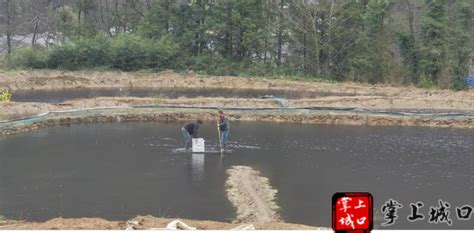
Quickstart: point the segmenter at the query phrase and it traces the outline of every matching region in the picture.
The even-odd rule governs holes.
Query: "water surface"
[[[437,205],[438,198],[450,203],[454,228],[474,228],[474,219],[462,222],[457,220],[454,207],[468,204],[473,205],[474,189],[473,153],[474,149],[473,130],[388,127],[319,126],[315,125],[259,123],[243,123],[233,122],[230,138],[233,153],[221,160],[219,155],[175,154],[172,149],[183,146],[178,124],[152,123],[121,123],[93,124],[51,127],[0,139],[0,213],[8,218],[38,220],[44,220],[55,217],[102,217],[107,219],[124,220],[139,215],[147,215],[228,221],[235,217],[235,210],[225,196],[225,170],[233,165],[251,166],[270,179],[271,185],[278,190],[278,201],[284,221],[311,225],[330,227],[331,215],[330,203],[333,193],[343,191],[367,191],[373,193],[376,210],[376,228],[384,221],[379,209],[390,197],[405,205],[399,212],[399,218],[393,228],[403,229],[432,228],[446,228],[445,224],[432,225],[427,222],[429,207]],[[421,200],[426,205],[421,210],[426,219],[415,223],[409,223],[406,219],[410,212],[409,203]],[[200,132],[209,145],[216,145],[217,133],[213,123],[206,123]]]
[[[75,89],[47,90],[15,91],[12,95],[12,101],[19,102],[38,102],[59,103],[67,100],[71,100],[83,98],[102,97],[146,97],[169,98],[176,98],[183,97],[187,98],[206,97],[244,98],[260,98],[264,96],[272,96],[285,98],[287,99],[312,98],[324,96],[354,96],[360,94],[352,93],[341,93],[326,91],[303,91],[262,89],[264,90],[246,89],[209,88],[160,88],[156,89],[140,88],[126,88],[122,89],[114,88],[100,88],[96,89],[86,88],[77,88]]]

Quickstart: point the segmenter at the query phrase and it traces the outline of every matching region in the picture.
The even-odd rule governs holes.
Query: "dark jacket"
[[[187,132],[195,138],[196,138],[198,134],[198,130],[200,125],[196,122],[189,122],[191,123],[187,123],[184,127]]]
[[[225,117],[221,117],[219,121],[219,130],[221,131],[225,131],[229,130],[229,120]]]

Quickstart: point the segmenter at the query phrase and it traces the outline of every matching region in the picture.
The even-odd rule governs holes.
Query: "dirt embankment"
[[[0,230],[72,230],[125,230],[127,227],[127,221],[110,221],[98,218],[73,218],[69,219],[65,218],[57,218],[42,222],[30,222],[10,221],[0,222]],[[135,226],[135,230],[156,229],[165,228],[167,224],[175,219],[160,218],[151,216],[138,216],[130,220],[137,223]],[[188,225],[201,230],[228,230],[239,226],[239,224],[212,221],[198,220],[194,220],[180,219]],[[275,223],[255,223],[253,224],[257,230],[312,230],[325,229],[316,227],[298,224],[274,222]]]
[[[282,220],[278,213],[278,207],[275,201],[277,191],[271,187],[267,178],[260,176],[260,173],[247,166],[234,166],[227,171],[229,177],[226,182],[228,198],[237,210],[237,217],[235,221],[237,223],[264,223],[281,222]]]
[[[61,111],[86,108],[105,107],[115,107],[162,106],[204,107],[237,108],[266,108],[264,107],[276,108],[281,107],[275,101],[268,99],[243,99],[221,98],[193,98],[171,99],[143,98],[131,97],[98,97],[100,98],[83,99],[73,100],[58,104],[13,102],[7,103],[0,103],[0,120],[16,119],[35,115],[52,111]],[[412,108],[416,109],[418,100],[413,100],[401,98],[355,97],[342,97],[338,98],[327,97],[318,99],[311,99],[289,100],[289,107],[305,107],[309,106],[328,107],[350,107],[372,109],[408,109]],[[425,100],[423,105],[425,110],[442,111],[474,111],[474,98],[473,100],[455,101],[429,100]],[[345,123],[344,119],[337,120],[337,115],[332,114],[331,118],[341,124]],[[353,113],[354,117],[359,118],[364,115]],[[305,121],[305,123],[319,123],[317,122]],[[382,106],[389,106],[389,108],[379,108]],[[360,122],[356,124],[367,124],[364,122]],[[300,122],[302,121],[290,121],[287,122]],[[397,123],[395,121],[395,125],[402,125]],[[193,110],[189,109],[190,113]]]
[[[346,112],[335,112],[304,110],[270,110],[258,111],[226,110],[227,115],[231,121],[250,121],[273,122],[280,122],[314,124],[337,125],[395,126],[443,127],[458,128],[474,128],[474,119],[471,117],[439,117],[435,118],[422,116],[405,116],[378,114],[370,114]],[[205,121],[215,121],[217,114],[216,110],[202,109],[154,108],[126,108],[122,109],[102,109],[98,112],[92,110],[68,112],[58,114],[54,113],[46,116],[37,121],[24,124],[22,123],[0,123],[0,136],[5,136],[37,129],[50,126],[83,123],[117,122],[142,121],[181,122],[198,119],[202,119]]]
[[[45,90],[71,88],[128,88],[132,87],[141,88],[186,87],[193,88],[264,89],[287,90],[297,90],[350,93],[351,94],[364,94],[377,93],[378,89],[368,86],[351,83],[344,84],[316,83],[284,80],[280,79],[269,79],[257,77],[253,77],[213,76],[206,76],[194,74],[181,74],[171,71],[164,71],[159,73],[121,72],[89,72],[47,71],[28,71],[8,72],[0,73],[0,88],[7,88],[13,91],[18,90]]]
[[[351,93],[364,94],[364,96],[353,96],[341,95],[327,96],[309,99],[296,99],[288,100],[289,107],[305,107],[309,106],[378,109],[414,109],[456,111],[474,111],[474,91],[467,91],[455,92],[447,90],[427,90],[410,87],[404,88],[366,85],[351,83],[323,83],[303,82],[257,78],[221,77],[202,77],[198,75],[182,75],[169,71],[155,74],[143,73],[101,72],[31,72],[25,71],[14,73],[0,73],[0,88],[5,87],[15,90],[24,89],[92,88],[109,87],[127,87],[134,86],[151,88],[156,87],[177,87],[216,88],[221,87],[232,88],[273,89],[280,90],[317,91],[340,93]],[[206,107],[245,107],[249,108],[272,107],[279,107],[278,103],[270,99],[214,98],[179,98],[175,99],[124,97],[97,97],[99,98],[81,99],[68,101],[58,104],[36,103],[0,103],[0,120],[15,119],[43,113],[50,111],[62,111],[74,109],[97,107],[125,107],[151,105],[158,105]],[[446,118],[414,117],[346,112],[285,111],[278,112],[236,111],[230,113],[232,120],[249,120],[322,124],[373,125],[423,126],[473,128],[474,117],[456,118]],[[212,110],[201,111],[193,109],[182,110],[156,110],[148,112],[152,116],[146,116],[134,109],[127,112],[121,112],[119,118],[125,120],[171,120],[175,119],[186,120],[193,119],[197,116],[205,119],[213,117]],[[100,122],[117,118],[115,113],[110,117],[105,116],[95,117],[85,116],[78,118],[55,119],[24,128],[35,128],[59,122]],[[169,115],[174,113],[184,115],[173,117]],[[4,135],[12,132],[0,132]]]
[[[290,106],[315,105],[337,107],[359,107],[384,109],[399,108],[470,110],[474,110],[474,91],[429,90],[410,87],[394,87],[383,85],[373,85],[353,83],[327,83],[294,81],[275,79],[231,77],[225,76],[221,77],[179,74],[172,71],[166,71],[158,73],[95,72],[33,71],[14,72],[0,73],[0,89],[10,89],[14,95],[14,90],[43,90],[73,88],[165,88],[169,87],[206,88],[250,89],[259,90],[285,90],[303,92],[317,92],[326,93],[326,95],[318,98],[294,100],[289,101]],[[175,100],[182,102],[208,102],[207,98]],[[246,102],[248,100],[230,99],[226,102]]]

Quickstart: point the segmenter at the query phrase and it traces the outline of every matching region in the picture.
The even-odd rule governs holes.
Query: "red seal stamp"
[[[350,192],[346,193],[335,193],[332,198],[332,227],[335,232],[370,232],[373,228],[373,199],[371,193],[355,192]]]

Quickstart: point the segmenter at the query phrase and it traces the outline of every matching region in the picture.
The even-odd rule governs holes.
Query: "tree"
[[[14,36],[15,26],[16,16],[17,18],[16,11],[16,2],[11,0],[2,0],[2,8],[4,9],[5,15],[5,21],[6,27],[5,31],[7,44],[7,54],[11,54],[12,49],[12,45],[11,40],[12,42],[12,36]]]
[[[279,67],[282,63],[283,46],[286,42],[287,38],[286,34],[287,34],[286,20],[285,16],[287,15],[286,10],[288,8],[288,4],[286,0],[280,0],[278,8],[278,19],[277,23],[278,27],[277,36],[277,58],[276,63]]]
[[[153,2],[150,6],[150,10],[145,14],[143,19],[140,22],[138,28],[138,32],[144,36],[150,38],[159,38],[164,36],[170,33],[171,25],[170,21],[171,21],[172,14],[171,10],[175,5],[174,1],[170,0],[159,0]]]
[[[464,78],[468,75],[468,71],[470,63],[470,56],[472,52],[472,40],[471,36],[473,31],[474,3],[468,0],[458,0],[452,4],[449,17],[449,21],[451,25],[448,30],[449,32],[449,55],[450,65],[452,68],[452,84],[455,89],[461,89],[465,86],[464,82]]]
[[[420,61],[420,65],[424,76],[434,83],[443,88],[448,88],[450,79],[447,52],[448,34],[447,0],[425,0],[426,10],[422,16],[421,25],[422,58]]]
[[[104,65],[130,70],[141,68],[169,68],[182,69],[191,66],[211,74],[234,75],[261,75],[288,74],[344,81],[348,80],[375,83],[387,82],[401,84],[414,84],[428,87],[436,84],[444,88],[453,87],[461,90],[474,43],[474,32],[473,21],[474,3],[469,0],[343,0],[176,0],[0,0],[0,18],[2,29],[7,39],[5,44],[9,53],[15,52],[13,38],[22,35],[32,35],[30,46],[40,47],[36,44],[38,36],[45,33],[55,35],[62,43],[49,49],[39,49],[57,63],[67,67]],[[97,58],[94,54],[99,51],[105,58],[107,49],[120,49],[123,53],[115,52],[127,57],[126,63],[117,58],[111,63]],[[34,49],[20,51],[15,57],[28,54],[35,58]],[[60,59],[69,60],[63,63]]]
[[[391,44],[389,40],[393,37],[389,33],[386,20],[389,15],[389,12],[391,5],[389,0],[369,0],[366,15],[366,21],[368,38],[370,42],[370,46],[366,46],[371,50],[367,51],[371,66],[368,74],[368,81],[371,83],[375,83],[386,80],[387,76],[390,75],[389,64],[393,59],[390,56],[390,48],[386,44]]]
[[[93,20],[92,11],[96,9],[96,1],[92,0],[76,0],[77,20],[77,30],[76,34],[80,36],[85,36],[89,35],[91,36],[95,35],[96,31],[96,25],[95,25]]]

